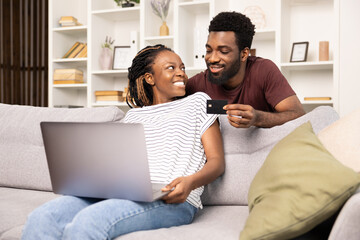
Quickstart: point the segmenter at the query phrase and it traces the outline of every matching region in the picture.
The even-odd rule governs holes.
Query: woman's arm
[[[174,188],[174,190],[162,199],[167,203],[180,203],[185,202],[188,196],[192,190],[210,183],[213,181],[224,172],[225,166],[224,154],[222,138],[220,130],[218,121],[215,121],[205,132],[202,137],[202,144],[203,144],[207,160],[206,164],[204,166],[201,170],[190,176],[182,177],[177,178],[164,188],[163,191],[168,191]]]

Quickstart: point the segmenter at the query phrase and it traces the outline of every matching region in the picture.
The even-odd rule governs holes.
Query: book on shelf
[[[123,92],[124,91],[110,90],[106,90],[104,91],[95,91],[95,96],[122,96]]]
[[[327,101],[331,100],[331,97],[304,97],[304,100],[307,101]]]
[[[72,16],[62,16],[59,21],[60,26],[62,27],[66,27],[77,26],[82,25],[82,24],[78,22],[77,18],[76,18]]]
[[[74,57],[76,58],[86,58],[87,56],[87,45],[85,42],[85,45],[83,49]]]
[[[123,96],[113,95],[105,96],[107,95],[103,95],[101,96],[96,96],[96,101],[115,101],[122,102],[124,101],[124,97]]]
[[[85,82],[81,80],[80,80],[54,80],[53,83],[56,84],[81,84]]]
[[[75,58],[81,51],[86,46],[85,43],[79,43],[77,47],[69,54],[67,58]]]
[[[69,55],[73,52],[75,48],[79,46],[80,42],[75,42],[72,47],[68,50],[62,58],[68,58]]]
[[[74,22],[78,22],[78,19],[72,16],[61,16],[59,22],[59,23]]]

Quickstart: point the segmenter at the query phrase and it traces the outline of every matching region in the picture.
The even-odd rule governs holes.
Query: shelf
[[[283,70],[295,71],[296,70],[329,70],[333,69],[333,61],[325,61],[323,62],[306,62],[288,63],[283,63],[280,65]]]
[[[87,88],[88,84],[87,86],[87,83],[82,83],[84,84],[53,84],[53,87],[56,88]]]
[[[80,26],[68,27],[58,27],[53,29],[54,32],[62,32],[66,33],[71,32],[82,32],[86,33],[87,29],[87,27],[85,24],[84,26]]]
[[[273,29],[263,29],[261,30],[256,30],[255,33],[254,37],[254,41],[269,40],[275,40],[276,31]]]
[[[108,101],[110,102],[97,102],[92,104],[92,106],[96,107],[109,106],[113,106],[128,107],[127,103],[125,102],[114,102]]]
[[[61,58],[59,59],[54,59],[53,62],[56,63],[60,63],[73,62],[71,63],[76,62],[85,62],[86,64],[87,58]]]
[[[127,76],[128,72],[128,70],[102,70],[98,71],[93,71],[92,74],[95,75],[99,75],[112,77],[121,76]]]
[[[181,7],[193,13],[197,14],[201,14],[206,13],[206,15],[209,11],[210,2],[207,0],[203,0],[203,1],[185,2],[179,3],[179,7]]]
[[[332,100],[320,101],[303,101],[305,100],[301,101],[301,104],[310,105],[329,105],[333,104],[333,101]]]
[[[127,20],[125,21],[131,20],[135,20],[140,19],[140,7],[131,7],[127,8],[112,9],[104,10],[100,10],[92,11],[92,14],[98,16],[111,20],[118,21],[122,21]]]
[[[175,37],[171,35],[169,36],[153,36],[145,37],[144,40],[147,41],[158,41],[169,40],[173,40],[174,38]]]

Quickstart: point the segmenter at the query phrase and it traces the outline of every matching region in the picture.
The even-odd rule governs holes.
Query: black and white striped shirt
[[[140,108],[132,109],[128,111],[123,121],[130,123],[142,123],[144,126],[151,180],[153,182],[167,184],[178,177],[192,175],[201,169],[206,162],[206,158],[203,146],[201,140],[202,135],[215,121],[218,115],[206,113],[206,101],[211,98],[205,93],[198,92],[185,98],[171,102]],[[200,197],[203,191],[204,187],[199,187],[191,192],[187,199],[189,203],[198,208],[202,208]]]

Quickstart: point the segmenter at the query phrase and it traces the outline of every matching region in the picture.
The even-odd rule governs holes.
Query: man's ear
[[[152,86],[155,85],[154,78],[153,80],[153,75],[150,73],[145,73],[144,78],[145,76],[145,81],[150,85]]]
[[[242,62],[246,61],[249,56],[250,52],[250,49],[247,47],[246,47],[241,51],[240,55],[241,61],[244,61]]]

